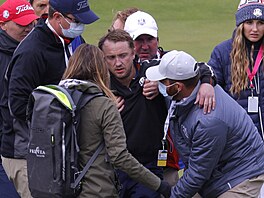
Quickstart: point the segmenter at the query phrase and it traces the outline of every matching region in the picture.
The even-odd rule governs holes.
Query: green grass
[[[106,33],[106,31],[110,25],[115,12],[128,7],[137,7],[151,14],[156,20],[158,24],[160,44],[165,50],[173,50],[171,49],[183,50],[191,54],[199,61],[208,61],[212,50],[218,43],[231,37],[233,31],[235,27],[235,14],[239,1],[229,0],[223,0],[219,1],[213,0],[202,0],[204,1],[186,0],[183,1],[177,0],[101,0],[89,0],[92,9],[101,18],[96,22],[87,26],[84,37],[88,43],[96,44],[99,38]]]
[[[92,24],[86,26],[83,36],[87,43],[97,45],[98,40],[105,34],[110,25],[115,12],[129,7],[137,7],[151,14],[156,20],[158,24],[160,44],[165,50],[173,50],[171,49],[183,50],[191,54],[199,61],[208,61],[212,50],[218,43],[231,37],[233,31],[235,27],[235,14],[239,0],[204,0],[200,1],[194,0],[89,0],[90,7],[100,18],[99,20]],[[0,0],[0,3],[4,1]]]

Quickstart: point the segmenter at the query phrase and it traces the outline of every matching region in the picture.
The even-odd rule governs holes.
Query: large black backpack
[[[27,160],[27,165],[29,186],[31,193],[34,198],[76,197],[80,193],[81,187],[81,180],[87,170],[104,146],[102,142],[91,159],[86,165],[84,169],[80,171],[78,160],[79,147],[78,144],[78,128],[80,117],[80,111],[82,107],[95,97],[102,96],[102,93],[92,94],[87,94],[74,89],[63,88],[55,85],[48,85],[46,86],[40,86],[33,91],[30,97],[27,110],[27,115],[29,126],[30,135],[29,140]]]

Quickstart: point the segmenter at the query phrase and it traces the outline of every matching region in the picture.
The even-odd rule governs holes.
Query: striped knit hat
[[[236,13],[236,27],[247,20],[264,20],[264,0],[241,0]]]

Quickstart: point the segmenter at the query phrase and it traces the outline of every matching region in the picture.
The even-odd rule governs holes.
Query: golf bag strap
[[[95,152],[87,163],[83,169],[80,174],[75,181],[72,187],[72,188],[76,188],[78,184],[79,184],[81,180],[84,176],[90,167],[97,157],[98,155],[104,147],[105,146],[104,141],[102,142],[101,143]]]

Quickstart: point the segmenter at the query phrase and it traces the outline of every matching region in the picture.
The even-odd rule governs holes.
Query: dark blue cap
[[[49,0],[50,5],[57,11],[62,13],[65,14],[72,14],[76,19],[82,23],[86,24],[90,24],[99,19],[99,17],[91,10],[87,0]]]

